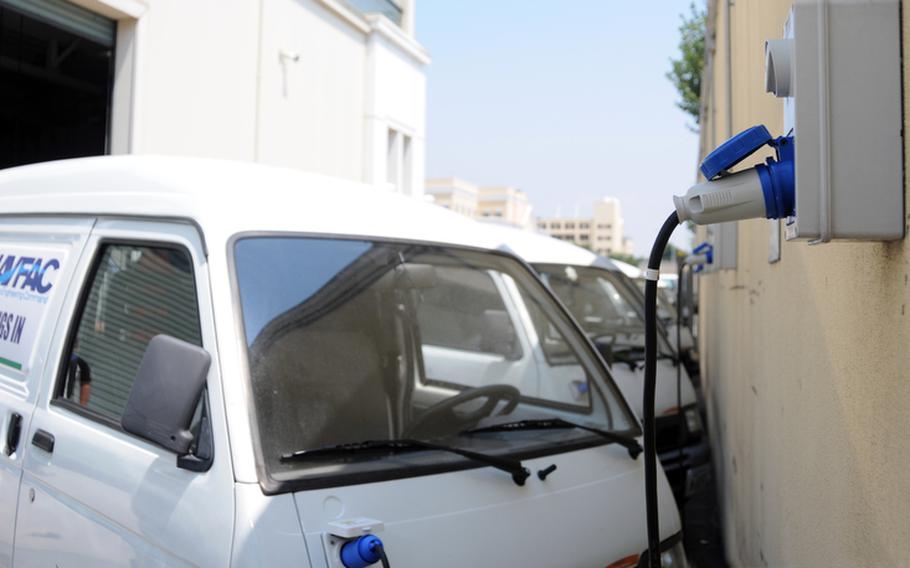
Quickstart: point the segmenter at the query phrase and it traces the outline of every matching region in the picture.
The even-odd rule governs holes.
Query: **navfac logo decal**
[[[14,289],[25,290],[43,295],[48,293],[53,288],[53,283],[47,281],[48,271],[57,271],[60,267],[60,261],[55,258],[46,259],[32,257],[0,254],[0,286]]]

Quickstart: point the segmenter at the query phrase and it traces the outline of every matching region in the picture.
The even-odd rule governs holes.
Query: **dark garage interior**
[[[108,152],[108,145],[113,67],[115,23],[60,0],[0,0],[0,168],[51,160],[104,154]]]

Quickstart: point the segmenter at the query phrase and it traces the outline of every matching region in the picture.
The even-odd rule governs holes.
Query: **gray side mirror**
[[[187,453],[193,440],[193,434],[189,430],[193,416],[204,386],[211,359],[210,355],[202,348],[166,335],[157,335],[150,340],[138,369],[121,422],[124,430],[153,442],[180,455]]]

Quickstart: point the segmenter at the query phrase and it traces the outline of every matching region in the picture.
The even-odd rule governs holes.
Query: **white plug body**
[[[690,254],[685,258],[683,262],[688,265],[701,265],[710,263],[710,260],[706,254]]]
[[[767,217],[765,199],[759,176],[755,168],[747,170],[695,185],[690,188],[684,196],[673,196],[674,203],[680,222],[688,220],[701,225]]]

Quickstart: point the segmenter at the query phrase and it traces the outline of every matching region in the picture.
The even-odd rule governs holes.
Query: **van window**
[[[288,236],[249,236],[234,241],[234,268],[246,342],[246,351],[258,445],[268,480],[294,488],[326,486],[432,473],[458,466],[463,458],[440,452],[328,454],[312,461],[286,458],[295,452],[371,440],[416,439],[500,455],[557,453],[575,444],[603,443],[584,431],[544,430],[520,435],[472,436],[463,433],[483,420],[507,421],[557,417],[621,433],[637,433],[637,425],[604,368],[597,363],[584,338],[530,270],[506,255],[419,243]],[[561,361],[552,365],[545,360],[545,350]],[[545,339],[534,328],[548,331]]]
[[[521,358],[522,349],[511,317],[491,274],[485,271],[460,267],[439,267],[435,269],[436,285],[423,291],[417,307],[417,314],[423,344],[475,352],[499,355],[514,359]]]
[[[58,387],[57,397],[74,403],[103,417],[119,422],[128,399],[134,378],[149,340],[156,335],[165,334],[201,346],[201,336],[194,279],[190,255],[184,250],[169,247],[110,244],[103,247],[80,312],[80,316]]]
[[[630,279],[621,273],[596,267],[561,265],[536,264],[535,268],[592,339],[606,339],[616,348],[637,350],[643,358],[645,325],[644,319],[640,311],[641,302]],[[663,334],[658,334],[658,349],[662,354],[671,355],[672,351]]]

